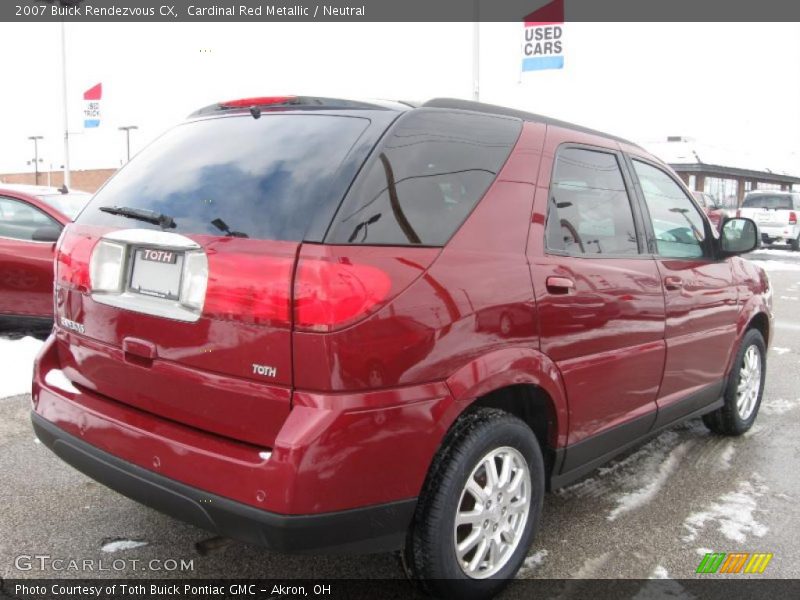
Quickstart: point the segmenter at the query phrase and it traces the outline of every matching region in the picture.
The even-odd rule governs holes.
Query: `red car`
[[[0,317],[11,317],[16,320],[51,322],[53,314],[53,265],[55,244],[64,226],[74,218],[91,198],[90,194],[74,191],[65,194],[54,188],[38,186],[0,184]]]
[[[430,592],[457,597],[493,595],[520,567],[539,524],[544,491],[577,479],[623,450],[680,421],[700,415],[713,431],[734,436],[749,429],[757,415],[766,371],[766,348],[772,329],[771,288],[763,270],[735,256],[756,246],[755,224],[747,219],[728,220],[719,236],[671,169],[631,142],[544,117],[485,104],[439,98],[419,106],[282,96],[225,102],[200,110],[131,161],[97,194],[62,238],[57,257],[57,325],[37,360],[32,419],[39,438],[65,461],[126,496],[217,533],[282,551],[372,552],[404,549],[407,571]]]

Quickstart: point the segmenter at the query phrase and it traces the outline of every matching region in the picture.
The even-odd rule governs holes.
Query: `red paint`
[[[606,137],[527,122],[512,155],[471,215],[444,248],[339,246],[191,236],[209,255],[210,282],[206,305],[197,323],[187,323],[121,310],[94,302],[82,286],[82,267],[100,232],[73,226],[60,258],[58,315],[85,327],[82,334],[60,328],[44,347],[35,371],[34,410],[63,429],[123,459],[152,470],[182,482],[263,509],[288,514],[328,512],[418,496],[435,451],[454,420],[480,396],[511,385],[535,385],[546,394],[549,446],[563,448],[656,411],[726,374],[735,345],[749,322],[759,314],[771,316],[764,273],[741,259],[718,261],[666,260],[644,254],[629,258],[580,258],[547,254],[543,241],[551,173],[558,145],[568,142],[641,153]],[[60,370],[75,386],[67,391],[47,381],[50,370]],[[267,380],[253,368],[254,363],[275,368],[275,376]],[[263,448],[273,451],[268,462],[257,457]]]

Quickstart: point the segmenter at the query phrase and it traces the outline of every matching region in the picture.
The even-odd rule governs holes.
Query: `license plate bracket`
[[[175,301],[179,300],[182,280],[184,256],[183,252],[169,249],[157,248],[145,248],[139,247],[134,250],[128,286],[130,292],[151,297]]]

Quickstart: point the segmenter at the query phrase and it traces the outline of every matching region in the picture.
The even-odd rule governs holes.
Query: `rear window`
[[[211,119],[186,123],[171,130],[137,156],[101,189],[78,219],[79,223],[121,227],[158,229],[158,226],[101,211],[100,207],[120,207],[149,210],[172,217],[176,225],[172,232],[223,235],[225,229],[252,238],[301,241],[315,212],[328,202],[339,203],[349,182],[336,177],[343,160],[370,122],[366,118],[309,114],[263,114],[259,120],[248,116]]]
[[[418,109],[405,114],[392,129],[367,164],[343,203],[325,242],[339,244],[442,246],[454,234],[487,190],[508,157],[521,131],[521,122],[516,119],[430,109]]]
[[[792,209],[792,200],[791,196],[767,195],[756,195],[754,196],[749,196],[744,199],[743,206],[745,208],[757,208],[780,209]]]

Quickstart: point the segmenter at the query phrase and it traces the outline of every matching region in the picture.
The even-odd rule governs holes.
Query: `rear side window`
[[[746,197],[743,203],[743,208],[756,208],[779,209],[793,209],[792,197],[788,195],[755,195]]]
[[[341,207],[326,239],[327,243],[378,245],[444,245],[460,226],[487,190],[508,157],[521,131],[521,122],[515,119],[428,109],[418,109],[405,114],[392,129],[366,165]]]
[[[171,232],[222,235],[228,231],[252,238],[301,241],[315,212],[328,202],[340,203],[348,182],[335,177],[345,157],[369,124],[368,118],[306,114],[263,114],[260,119],[244,116],[190,122],[176,127],[146,149],[99,191],[78,219],[79,223],[132,228],[158,228],[148,223],[102,212],[100,207],[122,207],[149,210],[172,217],[176,225]]]
[[[590,255],[594,254],[627,255],[639,253],[632,209],[617,157],[612,153],[574,148],[565,148],[558,153],[551,186],[548,210],[546,242],[548,249],[573,255]]]

